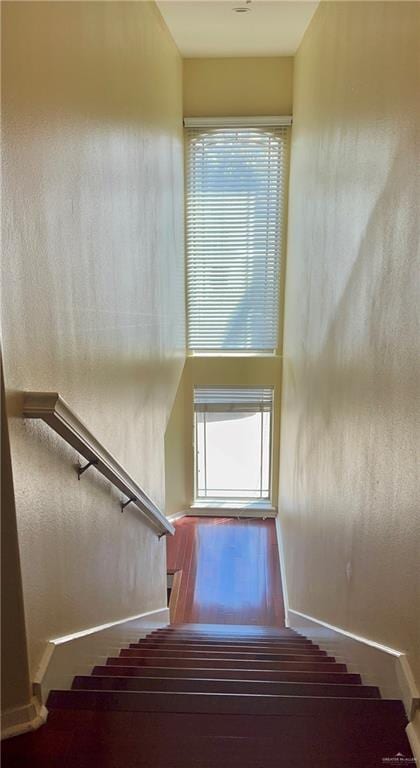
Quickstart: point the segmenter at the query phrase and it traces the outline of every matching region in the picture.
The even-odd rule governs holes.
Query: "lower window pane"
[[[230,499],[238,498],[266,499],[270,496],[269,481],[270,432],[271,412],[260,410],[256,412],[196,412],[196,428],[197,454],[196,461],[197,483],[197,494],[199,498]]]

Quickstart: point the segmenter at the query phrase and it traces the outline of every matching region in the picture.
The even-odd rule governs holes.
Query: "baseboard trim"
[[[289,608],[290,612],[297,616],[317,624],[327,629],[344,636],[350,639],[364,644],[397,657],[404,655],[404,652],[391,648],[350,632],[344,629],[328,623],[324,621],[291,608]]]
[[[186,516],[188,512],[184,511],[178,511],[180,512],[173,513],[169,515],[168,516],[168,520],[172,523]]]
[[[199,506],[197,507],[191,506],[186,510],[175,513],[168,516],[168,520],[173,523],[184,517],[218,517],[238,519],[244,518],[265,519],[277,518],[277,509],[274,507],[239,507],[203,507]]]
[[[164,607],[101,625],[88,628],[72,634],[53,639],[48,643],[33,680],[33,694],[42,704],[46,703],[50,690],[55,689],[66,689],[70,688],[74,676],[80,674],[89,674],[94,665],[104,663],[107,657],[113,655],[123,646],[146,635],[149,631],[169,624],[169,607]]]
[[[145,618],[152,617],[153,615],[163,613],[161,612],[169,610],[165,607],[145,612],[119,620],[96,626],[85,629],[72,634],[55,638],[50,641],[52,644],[56,645],[80,638],[123,624]]]
[[[276,534],[279,558],[281,579],[282,584],[283,602],[285,614],[285,623],[286,627],[289,626],[288,621],[289,604],[285,564],[284,549],[284,544],[281,527],[280,515],[276,515],[275,522]]]
[[[349,671],[359,672],[365,684],[378,685],[384,698],[397,698],[403,701],[407,714],[408,719],[412,719],[419,706],[420,694],[411,669],[407,655],[402,651],[394,649],[360,636],[289,607],[288,612],[288,625],[293,628],[303,633],[337,658],[347,664]]]
[[[413,721],[420,710],[420,691],[415,680],[406,654],[402,654],[398,659],[397,668],[397,674],[402,694],[403,701],[406,703],[406,707],[409,719]],[[418,724],[420,735],[420,720]]]
[[[1,740],[7,739],[33,731],[37,729],[46,722],[47,716],[47,709],[34,695],[30,702],[22,707],[6,710],[2,713]]]
[[[412,752],[418,766],[420,766],[420,706],[416,711],[412,720],[408,725],[406,729],[407,736],[411,747]]]

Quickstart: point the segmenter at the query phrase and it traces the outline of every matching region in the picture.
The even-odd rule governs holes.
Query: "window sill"
[[[222,357],[233,358],[231,357],[240,358],[242,357],[247,358],[258,358],[262,357],[269,358],[274,358],[280,356],[277,350],[263,351],[222,351],[224,350],[216,351],[201,351],[187,350],[187,357],[197,358],[207,358]]]
[[[247,500],[241,501],[225,500],[218,500],[214,501],[207,500],[203,501],[195,501],[189,508],[188,514],[192,515],[238,517],[275,517],[277,514],[277,508],[268,501],[254,501]]]

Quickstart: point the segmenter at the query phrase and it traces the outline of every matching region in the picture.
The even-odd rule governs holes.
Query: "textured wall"
[[[189,116],[216,116],[291,115],[292,108],[293,57],[262,57],[260,58],[222,58],[188,59],[184,60],[184,115]]]
[[[418,179],[418,111],[420,7],[417,3],[344,3],[322,2],[306,33],[295,62],[294,115],[290,193],[289,241],[286,289],[283,404],[280,485],[280,498],[285,544],[290,607],[389,646],[410,652],[413,667],[420,681],[420,530],[418,521],[419,353],[418,278],[419,274]]]
[[[118,493],[92,471],[79,483],[73,469],[78,456],[44,425],[21,420],[22,390],[57,390],[159,505],[164,502],[164,435],[184,358],[182,94],[182,61],[154,3],[84,2],[3,3],[3,118],[5,165],[3,313],[4,359],[28,632],[32,672],[49,638],[165,605],[165,545],[130,507],[121,516]]]
[[[6,710],[12,710],[26,705],[30,699],[31,693],[29,673],[22,585],[15,506],[7,417],[6,413],[2,361],[0,356],[1,414],[1,615],[1,705],[2,713]]]
[[[165,434],[165,511],[168,516],[185,510],[191,502],[192,490],[189,473],[192,451],[192,432],[190,428],[190,420],[193,406],[190,392],[186,383],[187,378],[186,371],[187,361],[183,370]]]

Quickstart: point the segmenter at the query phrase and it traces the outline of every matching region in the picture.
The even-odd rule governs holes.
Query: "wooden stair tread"
[[[282,682],[255,680],[243,680],[178,677],[116,677],[91,675],[89,676],[76,676],[72,686],[72,690],[145,690],[187,692],[257,693],[266,694],[303,696],[313,696],[371,698],[381,698],[377,687],[352,684]]]
[[[280,760],[295,768],[307,768],[315,762],[321,768],[377,768],[383,757],[401,752],[410,754],[405,732],[406,718],[401,701],[381,699],[378,687],[362,685],[360,675],[348,672],[346,665],[327,655],[304,637],[288,632],[280,636],[272,631],[268,640],[263,633],[233,632],[229,627],[229,639],[219,630],[199,636],[196,630],[180,633],[167,630],[139,639],[93,668],[91,675],[76,675],[71,690],[52,690],[48,700],[49,722],[56,723],[61,741],[70,730],[72,764],[78,768],[91,768],[92,755],[103,768],[217,768],[224,764],[234,768],[278,768]],[[22,768],[17,762],[11,768]]]
[[[209,655],[214,654],[221,655],[226,654],[230,657],[233,654],[243,658],[250,656],[264,656],[268,655],[270,657],[294,654],[297,655],[310,655],[327,656],[327,652],[311,646],[292,646],[276,647],[272,649],[251,648],[248,646],[244,648],[236,646],[232,647],[222,646],[214,646],[210,648],[198,646],[183,646],[182,644],[172,645],[163,644],[155,646],[139,643],[129,643],[129,649],[134,650],[138,650],[147,653],[172,653],[176,654],[181,653],[186,654],[188,653]]]
[[[301,671],[237,669],[208,667],[204,668],[196,667],[161,667],[157,665],[153,667],[146,667],[115,665],[109,664],[105,665],[95,665],[92,674],[97,675],[138,676],[151,677],[155,676],[178,677],[182,671],[182,677],[202,677],[220,679],[243,679],[277,681],[294,681],[348,683],[361,684],[360,675],[353,673],[335,671],[335,667],[330,667],[327,672],[313,671]]]
[[[46,726],[32,733],[3,742],[5,768],[93,768],[92,763],[100,768],[254,768],[324,768],[378,768],[384,765],[383,758],[400,752],[407,756],[411,754],[406,736],[400,720],[392,717],[370,719],[368,735],[359,717],[342,717],[333,722],[330,718],[274,716],[258,717],[242,715],[224,715],[220,717],[205,714],[148,712],[100,712],[74,709],[52,709]]]
[[[172,638],[176,637],[185,640],[191,639],[202,640],[226,640],[244,642],[277,642],[282,640],[299,638],[300,636],[294,633],[279,635],[251,635],[223,634],[221,633],[215,634],[181,633],[150,633],[147,637]]]
[[[199,713],[268,715],[273,714],[296,716],[312,715],[318,717],[326,716],[333,718],[344,716],[360,717],[364,721],[379,714],[384,718],[391,715],[404,721],[405,715],[401,701],[363,698],[345,698],[243,694],[160,692],[77,690],[51,691],[48,701],[48,706],[99,710],[130,711],[195,712]]]
[[[241,669],[259,669],[274,670],[276,669],[310,671],[328,671],[328,669],[334,667],[335,671],[342,672],[346,672],[346,666],[340,663],[336,663],[331,659],[326,661],[323,657],[321,661],[262,661],[254,659],[250,660],[244,660],[219,658],[215,659],[186,657],[182,658],[167,656],[155,656],[147,657],[124,655],[116,657],[108,657],[107,664],[114,665],[155,666],[158,662],[160,666],[165,666],[212,667],[217,663],[218,667],[227,667]]]
[[[175,639],[164,639],[156,640],[145,637],[133,642],[137,644],[153,647],[171,647],[194,648],[194,647],[207,649],[218,648],[251,650],[258,649],[269,650],[279,648],[318,648],[320,647],[306,640],[287,640],[269,643],[254,643],[233,641],[229,642],[223,641],[199,641],[193,640],[183,641]]]
[[[164,648],[154,649],[145,648],[136,644],[130,644],[129,648],[120,650],[120,656],[157,657],[171,657],[188,658],[227,659],[250,660],[254,659],[262,661],[267,660],[282,660],[286,661],[291,660],[306,660],[310,661],[320,659],[328,663],[334,661],[333,657],[328,657],[325,651],[315,651],[298,652],[288,651],[271,653],[259,652],[223,651],[215,650],[209,651],[205,650],[185,649],[168,649]]]

